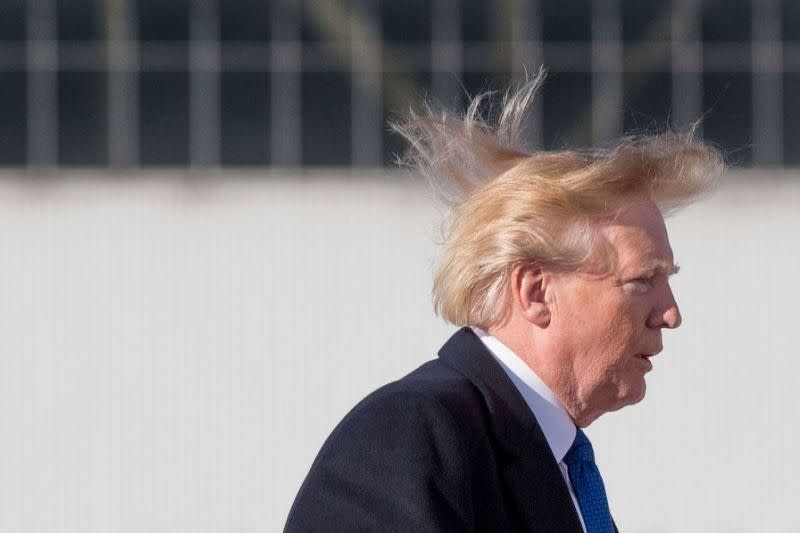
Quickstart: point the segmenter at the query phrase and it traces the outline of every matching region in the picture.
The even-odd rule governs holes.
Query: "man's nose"
[[[675,329],[681,325],[682,319],[677,303],[672,293],[671,289],[667,286],[665,297],[661,304],[655,306],[648,320],[648,326],[652,328],[662,328]]]
[[[665,327],[670,329],[674,329],[680,326],[682,321],[682,317],[679,310],[677,305],[673,300],[673,305],[668,308],[664,313],[664,319]]]

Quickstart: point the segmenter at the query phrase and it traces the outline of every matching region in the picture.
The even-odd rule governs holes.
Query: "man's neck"
[[[575,379],[567,365],[561,363],[567,359],[562,354],[552,353],[544,342],[538,342],[530,335],[520,335],[510,327],[488,328],[489,335],[496,338],[516,354],[547,386],[551,390],[577,427],[586,427],[603,413],[593,413],[586,406],[581,405],[575,384]]]

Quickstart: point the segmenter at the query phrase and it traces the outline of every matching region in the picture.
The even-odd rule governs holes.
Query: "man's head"
[[[719,152],[687,136],[672,133],[624,138],[613,150],[539,152],[531,155],[518,147],[523,115],[541,81],[541,75],[504,98],[497,127],[487,124],[479,115],[481,97],[475,100],[464,118],[432,113],[395,127],[412,142],[406,159],[423,170],[442,191],[451,191],[452,217],[445,235],[443,254],[434,285],[434,304],[437,312],[452,324],[478,326],[491,332],[523,358],[553,389],[577,424],[585,426],[602,413],[642,400],[645,390],[644,375],[651,367],[646,356],[661,351],[661,329],[678,327],[681,318],[667,280],[676,270],[661,211],[686,204],[708,189],[723,167]]]
[[[510,310],[507,320],[490,328],[494,334],[515,347],[554,389],[577,424],[584,427],[602,414],[640,401],[645,395],[644,375],[652,368],[649,358],[662,350],[661,329],[676,328],[681,324],[681,316],[669,285],[669,276],[677,271],[661,213],[652,201],[642,198],[634,199],[613,218],[594,221],[591,229],[603,243],[578,271],[555,272],[537,267],[535,263],[519,264],[509,278]]]

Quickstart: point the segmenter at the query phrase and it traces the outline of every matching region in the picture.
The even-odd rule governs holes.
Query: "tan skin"
[[[674,329],[681,324],[681,316],[669,285],[669,276],[677,272],[662,215],[654,203],[648,200],[634,200],[614,220],[597,222],[595,228],[616,251],[615,270],[610,274],[593,272],[591,262],[583,273],[557,273],[538,268],[534,265],[521,265],[514,269],[510,280],[511,308],[507,320],[502,324],[489,328],[489,332],[520,356],[553,391],[578,427],[586,427],[603,414],[640,401],[645,396],[646,386],[644,376],[652,367],[649,358],[662,350],[662,328]]]

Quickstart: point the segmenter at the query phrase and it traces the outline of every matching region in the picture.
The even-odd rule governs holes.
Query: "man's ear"
[[[547,287],[545,275],[536,265],[518,265],[512,272],[511,286],[514,300],[516,305],[525,319],[541,328],[545,328],[549,325],[551,317],[551,311],[546,294]]]

